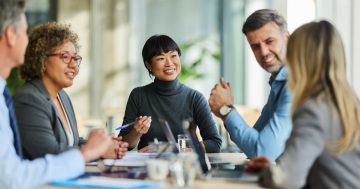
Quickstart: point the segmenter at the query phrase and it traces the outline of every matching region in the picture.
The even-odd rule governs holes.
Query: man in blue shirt
[[[1,142],[0,149],[0,188],[34,188],[52,180],[72,178],[84,173],[84,168],[85,162],[96,159],[103,155],[111,144],[111,137],[107,135],[103,129],[97,129],[91,132],[87,143],[80,149],[72,149],[58,155],[50,155],[30,161],[22,159],[21,146],[11,97],[7,88],[5,79],[9,76],[11,69],[22,64],[24,60],[24,54],[28,42],[27,31],[27,24],[24,12],[24,0],[1,0],[0,3],[0,138]]]
[[[267,103],[263,108],[260,117],[252,128],[248,126],[240,115],[233,107],[233,98],[230,86],[227,82],[221,79],[220,84],[216,84],[212,90],[209,100],[209,104],[213,113],[224,121],[225,127],[229,133],[231,138],[244,153],[250,158],[261,155],[266,156],[273,160],[277,159],[284,149],[285,143],[291,132],[291,119],[290,115],[291,95],[287,86],[287,77],[288,73],[287,69],[284,65],[286,51],[286,47],[289,36],[285,19],[276,11],[267,9],[262,9],[255,12],[249,16],[243,26],[242,30],[245,35],[258,63],[263,69],[271,74],[269,82],[271,89]]]

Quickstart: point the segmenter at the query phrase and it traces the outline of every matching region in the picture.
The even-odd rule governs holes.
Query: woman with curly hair
[[[72,86],[74,80],[78,73],[82,59],[78,54],[79,48],[78,35],[70,30],[70,25],[60,24],[52,22],[37,26],[29,36],[29,43],[26,50],[25,57],[25,63],[20,68],[20,75],[26,82],[24,86],[18,91],[14,97],[14,102],[23,148],[25,158],[32,159],[50,154],[57,154],[72,147],[79,147],[87,141],[79,137],[74,110],[70,99],[66,92],[62,89]],[[115,138],[113,142],[105,156],[107,158],[113,158],[122,157],[127,150],[127,143],[121,141],[121,138]]]

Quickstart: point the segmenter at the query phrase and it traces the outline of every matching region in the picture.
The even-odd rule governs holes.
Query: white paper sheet
[[[118,166],[137,167],[141,167],[146,165],[146,160],[157,156],[157,153],[141,153],[134,151],[130,151],[132,152],[127,152],[125,156],[121,159],[115,159],[117,160],[109,159],[105,159],[104,161],[105,165],[110,166]],[[99,163],[97,162],[90,162],[85,165],[91,165],[95,166]]]

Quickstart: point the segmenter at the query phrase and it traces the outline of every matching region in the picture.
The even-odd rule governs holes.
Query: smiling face
[[[260,28],[254,31],[249,31],[246,35],[247,39],[254,54],[258,63],[259,63],[262,68],[273,75],[275,75],[284,63],[287,41],[288,41],[289,33],[286,31],[282,31],[278,25],[275,22],[271,21]]]
[[[48,89],[58,91],[64,88],[70,87],[73,83],[73,81],[77,74],[78,74],[79,68],[76,64],[76,61],[73,59],[71,59],[70,63],[66,64],[62,59],[61,56],[49,56],[46,61],[45,66],[45,71],[42,77],[42,79]],[[74,44],[70,42],[65,42],[54,50],[51,54],[56,54],[67,53],[73,56],[77,55],[77,53]]]
[[[163,81],[172,81],[176,79],[179,74],[181,70],[181,64],[179,55],[177,51],[169,51],[166,53],[163,52],[151,58],[151,62],[146,62],[147,67],[155,77],[157,79]]]

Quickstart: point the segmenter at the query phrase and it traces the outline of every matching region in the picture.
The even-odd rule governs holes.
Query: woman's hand
[[[111,138],[104,129],[93,129],[89,134],[88,140],[85,144],[81,146],[80,151],[84,158],[85,162],[88,162],[96,159],[102,156],[106,153],[106,151],[111,143]]]
[[[154,152],[153,146],[152,148],[151,145],[147,145],[149,146],[146,146],[138,150],[138,152],[146,153],[153,152]]]
[[[108,159],[121,159],[126,154],[128,146],[128,143],[122,141],[122,137],[117,137],[113,136],[112,138],[112,142],[107,151],[102,157]]]
[[[123,141],[122,142],[122,138],[121,136],[119,137],[113,137],[113,140],[115,140],[119,142],[119,147],[117,151],[117,156],[119,159],[123,158],[128,150],[128,143]]]
[[[262,171],[262,170],[271,166],[271,162],[267,157],[263,156],[259,157],[252,158],[245,166],[245,170],[248,172],[255,173]]]
[[[151,123],[152,120],[150,116],[139,116],[136,120],[134,124],[134,128],[133,128],[137,133],[142,135],[147,133],[150,127]]]

